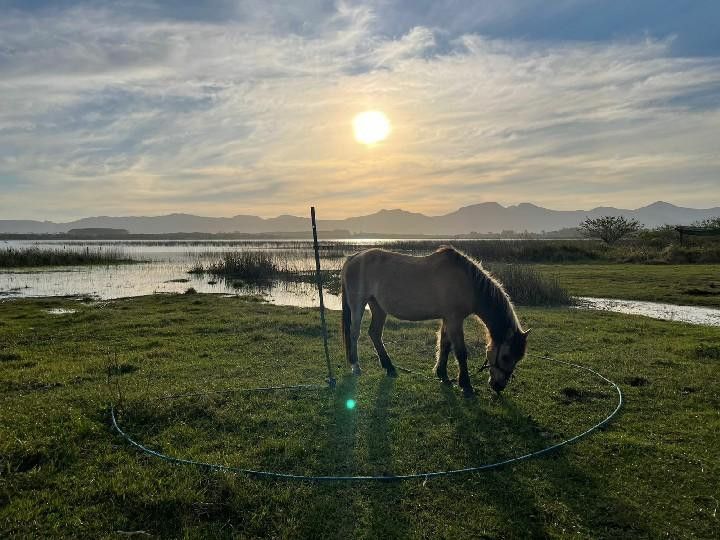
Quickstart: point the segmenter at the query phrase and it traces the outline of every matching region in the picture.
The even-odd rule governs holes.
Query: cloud
[[[510,2],[499,10],[480,3],[457,4],[431,21],[419,21],[415,9],[402,16],[388,5],[316,2],[286,11],[270,3],[224,2],[212,10],[192,5],[172,14],[161,2],[146,7],[126,2],[120,8],[82,5],[12,11],[0,24],[0,212],[3,218],[61,218],[98,214],[153,214],[183,211],[217,215],[303,213],[311,203],[324,207],[327,219],[394,206],[436,214],[485,199],[511,203],[526,201],[562,208],[588,207],[598,204],[640,205],[659,198],[706,207],[719,203],[716,179],[720,164],[716,133],[719,122],[720,58],[713,56],[683,57],[673,54],[673,38],[598,41],[528,40],[489,37],[459,23],[464,19],[510,23],[527,3]],[[351,138],[351,116],[367,108],[385,110],[393,124],[392,138],[374,148],[361,147]]]

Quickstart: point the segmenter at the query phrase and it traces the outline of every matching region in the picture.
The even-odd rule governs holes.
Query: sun
[[[383,112],[377,111],[366,111],[356,115],[352,121],[355,139],[359,142],[366,145],[371,145],[377,143],[386,139],[390,133],[391,129],[390,123],[387,117]]]

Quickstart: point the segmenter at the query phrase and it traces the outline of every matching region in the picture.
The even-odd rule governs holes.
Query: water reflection
[[[261,295],[273,304],[306,307],[317,305],[317,291],[314,283],[271,281],[257,284],[234,281],[219,280],[187,273],[187,265],[180,263],[143,263],[139,264],[77,267],[50,270],[6,272],[0,273],[0,296],[7,298],[61,296],[88,296],[104,300],[160,293],[184,293],[190,286],[198,292],[207,293]],[[340,297],[324,291],[325,303],[329,309],[340,309]]]
[[[662,320],[675,321],[708,326],[720,326],[720,309],[707,308],[695,306],[688,306],[658,303],[654,302],[585,297],[577,297],[579,308],[600,310],[635,315],[640,315]]]

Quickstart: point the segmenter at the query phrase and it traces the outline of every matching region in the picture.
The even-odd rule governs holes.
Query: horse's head
[[[513,372],[516,366],[525,354],[527,346],[527,340],[530,330],[525,331],[520,330],[509,330],[503,342],[501,343],[492,342],[488,347],[486,353],[486,364],[488,365],[490,374],[488,382],[493,390],[499,393],[506,387],[512,377]]]

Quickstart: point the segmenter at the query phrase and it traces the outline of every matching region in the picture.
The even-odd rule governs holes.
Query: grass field
[[[545,275],[557,278],[561,286],[573,295],[650,301],[699,306],[720,307],[720,264],[678,265],[599,264],[537,265],[534,267]]]
[[[267,394],[221,394],[156,401],[151,398],[169,393],[321,381],[325,374],[317,310],[277,307],[246,299],[201,295],[167,295],[88,304],[67,300],[19,300],[0,304],[0,537],[33,536],[115,537],[139,530],[158,537],[310,537],[315,538],[464,537],[717,537],[720,470],[720,330],[607,313],[560,309],[521,309],[522,322],[534,329],[530,350],[576,361],[599,370],[620,383],[627,401],[619,417],[603,431],[547,457],[482,474],[396,484],[310,484],[259,480],[171,465],[137,452],[109,429],[107,367],[114,363],[123,395],[121,424],[152,447],[179,455],[234,465],[313,474],[395,474],[465,466],[543,447],[583,429],[612,410],[615,400],[612,389],[579,372],[546,361],[526,359],[502,398],[493,396],[478,373],[479,333],[475,325],[467,324],[477,399],[465,401],[455,388],[403,374],[397,380],[382,377],[366,336],[361,341],[362,378],[348,378],[341,357],[337,312],[330,313],[331,354],[339,376],[339,389]],[[434,325],[389,321],[384,338],[396,363],[429,372],[434,352]],[[50,315],[50,308],[74,308],[77,313]],[[350,396],[359,404],[351,411],[344,406]]]

